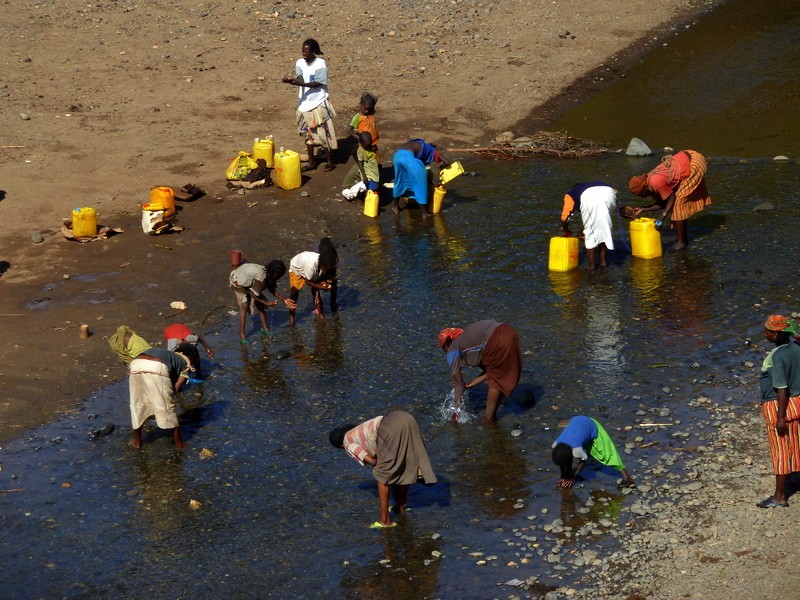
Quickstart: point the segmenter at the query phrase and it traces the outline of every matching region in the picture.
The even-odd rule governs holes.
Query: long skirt
[[[326,99],[313,110],[305,112],[298,110],[296,112],[296,124],[300,135],[306,137],[306,143],[310,145],[318,145],[324,148],[333,150],[338,148],[338,144],[332,119],[336,117],[336,113],[331,103]]]
[[[510,397],[519,381],[521,373],[521,355],[518,336],[516,332],[510,325],[502,324],[496,328],[487,341],[481,356],[481,365],[485,370],[488,377],[488,385],[499,388],[504,397]]]
[[[419,205],[426,205],[428,201],[428,173],[422,161],[415,157],[413,151],[402,149],[395,152],[393,156],[394,176],[393,198],[412,197]]]
[[[609,250],[614,250],[612,232],[612,216],[616,211],[616,193],[614,189],[608,186],[595,186],[585,190],[581,196],[581,216],[584,228],[584,241],[586,249],[592,249],[604,243]]]
[[[437,479],[433,470],[417,423],[413,416],[403,410],[392,410],[383,417],[377,431],[377,463],[373,469],[373,475],[378,482],[388,485],[410,485],[417,481],[418,469],[426,483],[435,483]]]
[[[174,392],[168,369],[164,363],[147,359],[138,358],[131,361],[129,382],[131,418],[133,430],[141,427],[146,419],[154,415],[159,428],[166,429],[171,429],[178,426],[178,421],[174,396]]]
[[[712,203],[706,186],[705,177],[707,169],[707,162],[701,154],[692,150],[684,150],[690,157],[690,175],[680,183],[676,191],[676,199],[671,217],[673,221],[685,220],[695,213],[703,210],[705,206]]]
[[[777,422],[777,400],[770,400],[762,403],[762,413],[765,419],[769,449],[773,467],[774,475],[786,475],[800,470],[800,420],[796,419],[786,421],[788,431],[786,436],[779,436],[775,429]],[[791,397],[789,403],[800,403],[800,397]]]

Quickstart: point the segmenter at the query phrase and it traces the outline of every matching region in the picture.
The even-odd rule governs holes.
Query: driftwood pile
[[[449,149],[450,152],[472,152],[486,159],[509,160],[539,156],[551,156],[561,158],[581,158],[592,157],[615,152],[614,151],[590,140],[574,137],[561,132],[553,132],[541,131],[535,134],[523,136],[508,140],[500,140],[493,142],[490,146],[481,148],[467,148]]]

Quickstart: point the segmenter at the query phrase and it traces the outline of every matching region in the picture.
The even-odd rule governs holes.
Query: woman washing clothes
[[[334,447],[344,449],[348,455],[363,465],[367,464],[372,466],[378,489],[380,519],[372,524],[371,528],[395,527],[390,517],[389,496],[391,491],[398,515],[405,515],[409,485],[418,481],[419,473],[426,484],[432,484],[437,482],[419,427],[413,416],[403,410],[391,410],[386,415],[373,418],[356,426],[348,425],[333,429],[329,435],[329,440]]]
[[[629,182],[629,189],[635,195],[641,197],[651,196],[656,203],[645,207],[636,207],[629,212],[630,216],[637,217],[643,212],[661,211],[656,224],[659,229],[665,218],[670,217],[677,231],[677,242],[674,249],[679,250],[686,248],[688,244],[687,227],[687,219],[711,203],[705,180],[707,165],[704,156],[693,150],[684,150],[675,154],[665,156],[660,164],[646,174],[632,177]]]
[[[308,39],[303,42],[301,49],[302,58],[298,59],[295,66],[295,77],[283,77],[282,82],[299,87],[297,113],[297,127],[301,136],[305,137],[308,154],[308,163],[301,170],[306,171],[317,169],[318,164],[314,152],[315,145],[322,147],[326,157],[326,163],[322,170],[329,171],[335,168],[332,153],[338,146],[333,124],[336,113],[328,98],[328,69],[318,42],[313,39]]]
[[[464,391],[486,382],[488,383],[487,403],[483,423],[488,424],[494,423],[501,396],[509,397],[518,384],[521,372],[521,354],[517,332],[509,325],[491,320],[484,320],[472,324],[463,329],[450,327],[439,332],[439,344],[445,353],[453,375],[454,399],[456,411],[460,407]],[[461,370],[465,366],[481,368],[481,374],[465,384]],[[453,420],[457,421],[457,411],[453,416]]]
[[[428,172],[425,165],[438,164],[440,168],[447,167],[449,163],[434,146],[421,139],[412,139],[401,145],[395,152],[393,156],[394,178],[392,210],[395,214],[399,214],[399,197],[412,197],[420,206],[423,218],[427,218],[429,214],[428,207]]]

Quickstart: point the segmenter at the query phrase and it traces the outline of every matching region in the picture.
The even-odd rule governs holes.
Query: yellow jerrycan
[[[268,168],[274,168],[274,144],[272,136],[268,136],[262,139],[256,138],[254,142],[251,155],[254,160],[262,158],[264,159]]]
[[[96,210],[90,207],[74,208],[72,214],[72,229],[74,237],[95,237],[97,234],[97,217]]]
[[[275,185],[285,190],[292,190],[300,187],[302,182],[301,176],[300,155],[292,150],[285,150],[279,152],[274,155],[274,167],[275,171],[273,179]]]
[[[660,233],[655,227],[655,219],[645,217],[641,217],[631,221],[630,226],[631,249],[633,256],[646,259],[656,258],[662,256],[662,246]]]
[[[441,212],[443,203],[447,193],[447,191],[443,184],[434,188],[433,196],[433,200],[431,210],[431,214],[437,214]]]
[[[364,206],[363,215],[374,218],[378,216],[379,212],[379,194],[375,191],[368,191],[366,195]]]
[[[577,237],[567,236],[557,236],[550,239],[549,256],[549,270],[554,271],[563,272],[571,270],[578,266],[579,254],[579,242]]]
[[[150,205],[162,205],[167,215],[175,213],[175,207],[174,192],[171,187],[161,186],[158,186],[151,188],[150,197]]]

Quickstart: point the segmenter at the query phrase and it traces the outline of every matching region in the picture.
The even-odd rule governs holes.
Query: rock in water
[[[635,137],[630,140],[630,141],[626,151],[626,156],[648,156],[652,154],[652,150],[640,139]]]
[[[772,203],[768,202],[763,202],[754,207],[753,210],[754,212],[775,210],[775,206]]]

